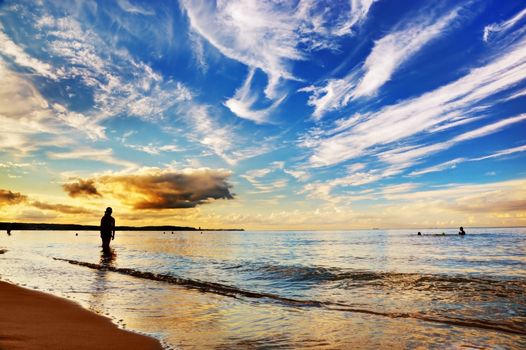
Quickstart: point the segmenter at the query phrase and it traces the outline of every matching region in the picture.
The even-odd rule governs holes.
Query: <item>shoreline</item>
[[[74,302],[42,292],[28,289],[0,280],[0,335],[0,349],[26,350],[31,349],[94,349],[123,350],[127,349],[162,350],[161,343],[155,338],[118,328],[110,319],[83,308]]]

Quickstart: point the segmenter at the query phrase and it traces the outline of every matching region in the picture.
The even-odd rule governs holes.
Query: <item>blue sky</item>
[[[110,204],[122,224],[179,224],[214,227],[329,229],[381,227],[436,227],[498,225],[525,225],[526,215],[526,7],[520,1],[388,1],[384,0],[300,1],[62,1],[0,1],[0,201],[2,221],[93,222]]]

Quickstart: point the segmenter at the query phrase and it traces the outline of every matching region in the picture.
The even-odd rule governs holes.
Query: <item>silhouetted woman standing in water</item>
[[[105,215],[101,219],[100,231],[102,242],[103,251],[109,250],[110,246],[110,241],[115,238],[115,219],[111,216],[112,212],[112,208],[108,207],[105,212]]]

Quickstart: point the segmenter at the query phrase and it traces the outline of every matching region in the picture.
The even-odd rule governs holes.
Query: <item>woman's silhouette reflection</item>
[[[100,258],[100,262],[99,262],[102,267],[108,267],[113,266],[113,264],[116,258],[116,254],[112,248],[109,247],[107,248],[102,249]]]
[[[100,314],[106,314],[108,307],[105,305],[107,301],[106,298],[107,294],[111,288],[111,284],[109,281],[107,268],[113,266],[115,262],[117,255],[113,249],[108,247],[109,248],[103,249],[102,248],[99,262],[101,269],[95,271],[96,275],[94,281],[94,286],[92,296],[90,302],[90,309]]]

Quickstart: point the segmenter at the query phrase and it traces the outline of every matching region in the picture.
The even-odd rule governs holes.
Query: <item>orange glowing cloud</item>
[[[38,201],[35,201],[31,203],[32,206],[43,210],[49,210],[58,212],[66,214],[90,214],[93,212],[90,210],[88,210],[80,207],[68,205],[60,204],[54,204],[46,203]]]

